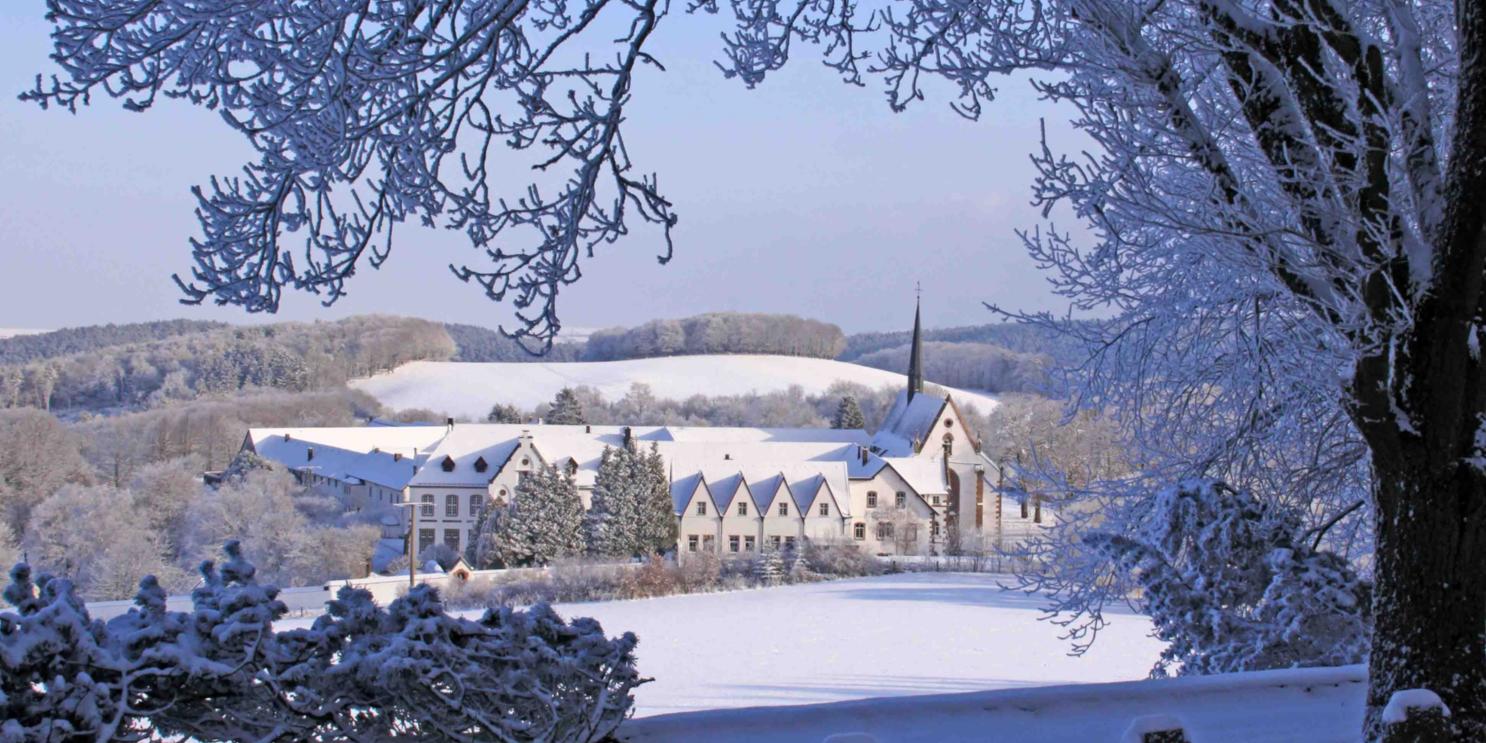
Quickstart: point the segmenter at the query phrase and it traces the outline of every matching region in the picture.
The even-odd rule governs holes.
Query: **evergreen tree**
[[[849,394],[842,397],[831,426],[836,429],[865,429],[865,420],[861,409],[855,397]]]
[[[582,425],[588,422],[581,404],[572,388],[563,388],[557,394],[547,413],[545,423],[559,425]]]
[[[783,557],[779,551],[766,542],[765,550],[755,559],[753,566],[753,577],[761,584],[770,586],[777,585],[783,581],[786,575],[786,566]]]
[[[649,452],[643,455],[635,455],[640,464],[640,481],[642,485],[639,507],[639,546],[643,553],[654,554],[663,554],[674,549],[678,538],[678,526],[670,490],[670,479],[665,462],[658,450],[658,445],[652,442]]]
[[[590,507],[585,519],[585,531],[590,552],[596,555],[614,557],[631,557],[642,553],[640,530],[641,514],[641,477],[643,473],[643,463],[635,450],[629,445],[618,448],[606,448],[601,458],[592,494]]]
[[[516,424],[522,422],[522,416],[520,410],[510,404],[496,403],[487,415],[486,421],[490,423],[509,424]]]
[[[546,565],[556,559],[581,553],[583,546],[583,528],[584,516],[575,481],[572,477],[550,466],[532,472],[518,488],[514,500],[495,521],[496,528],[491,534],[496,555],[503,564],[510,566]]]

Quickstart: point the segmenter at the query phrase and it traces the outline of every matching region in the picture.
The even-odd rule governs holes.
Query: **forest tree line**
[[[21,364],[0,364],[0,409],[26,407],[63,411],[99,411],[159,407],[178,401],[249,390],[303,391],[339,387],[350,379],[388,370],[413,360],[447,360],[455,354],[454,342],[440,324],[418,319],[383,316],[362,316],[331,322],[216,327],[143,342],[100,345],[81,351]],[[57,349],[81,344],[60,341]],[[55,334],[31,336],[41,340]]]

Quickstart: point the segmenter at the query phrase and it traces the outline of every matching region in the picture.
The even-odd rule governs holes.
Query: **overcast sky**
[[[676,258],[667,267],[656,264],[657,234],[644,229],[585,264],[585,279],[564,290],[559,308],[565,328],[599,327],[720,310],[787,312],[828,320],[851,332],[902,328],[910,321],[914,283],[923,282],[926,325],[942,327],[991,321],[982,301],[1029,309],[1061,309],[1013,232],[1037,224],[1040,215],[1028,204],[1039,118],[1046,116],[1054,141],[1073,142],[1057,115],[1021,81],[1008,81],[984,120],[970,123],[951,112],[942,98],[893,115],[874,82],[864,89],[841,84],[810,50],[760,88],[750,91],[715,70],[717,19],[676,14],[663,21],[650,50],[668,69],[638,78],[626,133],[638,169],[657,172],[679,215]],[[183,307],[169,275],[189,269],[189,238],[198,234],[190,188],[214,174],[233,174],[252,156],[246,144],[208,111],[168,102],[144,114],[125,113],[114,100],[100,98],[76,116],[14,100],[39,71],[52,71],[42,0],[0,2],[0,328],[39,328],[182,317],[243,321],[250,318],[236,309]],[[381,271],[361,271],[337,306],[324,309],[314,296],[287,292],[279,317],[302,320],[381,311],[496,327],[510,314],[449,274],[447,264],[477,257],[459,232],[402,226],[392,258]],[[504,173],[510,187],[525,183],[525,172]]]

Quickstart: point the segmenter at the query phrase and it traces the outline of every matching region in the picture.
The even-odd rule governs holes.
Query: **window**
[[[699,536],[694,534],[692,535],[688,535],[688,552],[697,552],[698,550]]]
[[[895,507],[901,509],[906,507],[906,493],[902,491],[898,491],[895,496]]]
[[[737,535],[729,535],[729,551],[735,553],[739,552],[740,548],[740,537]]]
[[[696,515],[703,516],[707,515],[707,509],[705,501],[698,501],[696,505]]]
[[[457,529],[444,529],[444,544],[458,553],[460,547],[460,531]]]
[[[428,549],[433,545],[435,537],[435,529],[420,529],[418,537],[419,554]]]
[[[789,516],[788,502],[781,501],[778,505],[777,511],[779,516]]]
[[[937,495],[933,495],[931,499],[932,505],[937,506],[941,505],[941,496]]]
[[[861,522],[856,522],[853,527],[853,535],[856,540],[865,540],[865,524]]]
[[[893,537],[894,529],[894,525],[890,522],[879,522],[877,525],[877,539],[882,540],[890,539]]]
[[[905,525],[904,538],[907,542],[912,543],[917,541],[917,537],[918,525],[911,523]]]
[[[779,535],[769,536],[770,546],[776,551],[780,549],[781,545],[781,538]]]
[[[794,551],[796,544],[796,538],[792,536],[786,536],[784,539],[784,546],[786,551]]]
[[[818,508],[818,512],[820,516],[829,516],[829,503],[827,502],[820,503]]]
[[[951,419],[946,418],[943,422],[944,428],[952,428],[953,424]]]
[[[716,552],[714,535],[709,534],[703,536],[703,547],[705,551],[712,552]]]
[[[740,500],[737,505],[737,515],[742,516],[748,515],[748,510],[746,501]]]
[[[426,518],[430,519],[434,517],[434,505],[435,497],[431,494],[425,494],[421,496],[421,502],[419,516],[421,518]]]
[[[448,518],[457,518],[459,514],[459,499],[457,495],[450,494],[445,496],[445,516]]]
[[[867,493],[867,508],[876,508],[878,501],[877,494],[874,490]]]
[[[940,526],[938,521],[931,521],[930,528],[930,532],[931,538],[938,539],[940,532]]]
[[[479,518],[483,509],[483,504],[484,494],[473,494],[469,496],[469,512],[472,517]]]
[[[744,537],[744,549],[749,552],[756,552],[756,538],[750,535]]]

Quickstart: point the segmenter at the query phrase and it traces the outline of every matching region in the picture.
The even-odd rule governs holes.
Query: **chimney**
[[[858,448],[859,454],[860,462],[864,467],[868,462],[868,451],[867,447],[863,446],[859,446]]]
[[[590,425],[585,425],[585,433],[592,433],[592,426]]]
[[[291,435],[287,432],[283,434],[283,441],[287,442],[291,440]]]
[[[315,452],[312,446],[306,449],[306,461],[312,461],[314,458]]]
[[[451,429],[455,426],[455,421],[453,417],[447,417],[446,420],[446,428]]]
[[[731,456],[730,453],[725,453],[724,456],[724,460],[731,460]]]

